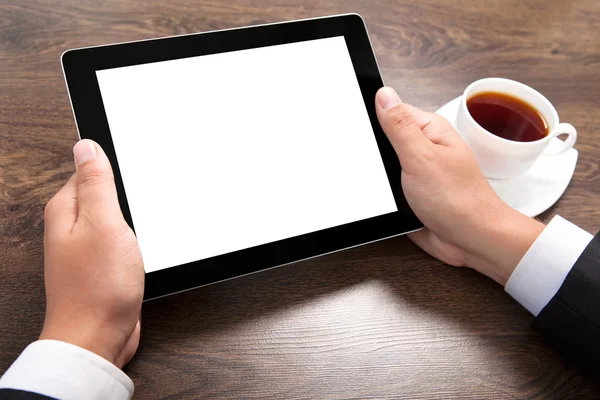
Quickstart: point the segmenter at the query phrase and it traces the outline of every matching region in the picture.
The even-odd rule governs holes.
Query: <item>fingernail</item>
[[[84,139],[80,141],[74,146],[73,150],[76,166],[78,166],[88,161],[95,159],[97,155],[96,149],[92,141]]]
[[[377,94],[377,99],[381,108],[385,110],[392,108],[401,104],[401,100],[395,90],[389,87],[382,87]]]

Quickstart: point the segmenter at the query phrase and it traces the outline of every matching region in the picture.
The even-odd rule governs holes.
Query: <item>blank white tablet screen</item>
[[[340,37],[309,41],[97,71],[97,77],[133,221],[147,272],[158,270],[397,211],[395,203],[344,38]]]

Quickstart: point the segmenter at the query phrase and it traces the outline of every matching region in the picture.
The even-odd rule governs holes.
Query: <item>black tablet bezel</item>
[[[134,228],[96,76],[98,70],[275,45],[339,36],[345,39],[397,206],[400,211],[258,246],[145,274],[145,300],[159,297],[343,249],[402,234],[422,228],[422,224],[408,207],[401,189],[401,173],[399,160],[376,119],[374,100],[376,92],[383,84],[364,22],[358,14],[336,16],[194,34],[70,50],[64,53],[61,60],[77,126],[80,137],[94,140],[103,147],[113,167],[119,200],[126,222]]]

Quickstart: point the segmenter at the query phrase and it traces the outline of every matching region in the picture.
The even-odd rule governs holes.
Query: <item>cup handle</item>
[[[567,123],[559,123],[555,128],[550,135],[552,139],[560,135],[564,134],[568,135],[567,139],[565,140],[560,148],[548,151],[548,147],[542,154],[545,156],[556,156],[562,154],[573,147],[577,139],[577,132],[575,128],[571,125]]]

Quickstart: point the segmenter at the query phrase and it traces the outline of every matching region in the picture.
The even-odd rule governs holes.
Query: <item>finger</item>
[[[131,334],[128,339],[120,356],[116,362],[117,366],[121,368],[125,365],[129,363],[134,356],[138,348],[140,340],[141,332],[141,317],[137,322],[132,333]]]
[[[398,156],[403,167],[415,158],[420,158],[429,152],[432,143],[426,136],[414,120],[408,107],[402,103],[398,95],[392,88],[384,87],[377,92],[376,99],[376,108],[378,119],[383,129],[394,148]]]
[[[420,229],[421,230],[408,234],[409,239],[415,243],[419,247],[434,258],[453,266],[460,266],[464,265],[459,254],[456,253],[455,249],[446,245],[446,251],[443,250],[444,245],[436,234],[427,228]]]
[[[76,220],[78,212],[76,180],[76,176],[74,173],[67,182],[54,196],[46,205],[44,216],[46,230],[57,230],[62,229],[70,231]]]
[[[436,114],[429,112],[423,110],[410,104],[406,104],[406,108],[407,108],[418,127],[422,130],[424,129],[433,122],[433,118]]]
[[[84,217],[89,218],[95,221],[111,221],[117,218],[122,218],[122,214],[119,206],[112,168],[108,159],[101,147],[96,143],[90,140],[85,139],[78,142],[73,149],[77,171],[76,174],[77,197],[78,201],[78,217]]]
[[[415,232],[413,232],[408,234],[409,239],[414,243],[420,248],[430,255],[436,257],[435,250],[430,240],[430,232],[428,228],[424,228],[420,230]]]
[[[422,110],[412,105],[406,104],[406,107],[409,111],[413,119],[417,125],[433,143],[437,144],[448,145],[452,144],[457,140],[462,140],[454,128],[447,119],[440,115]]]

